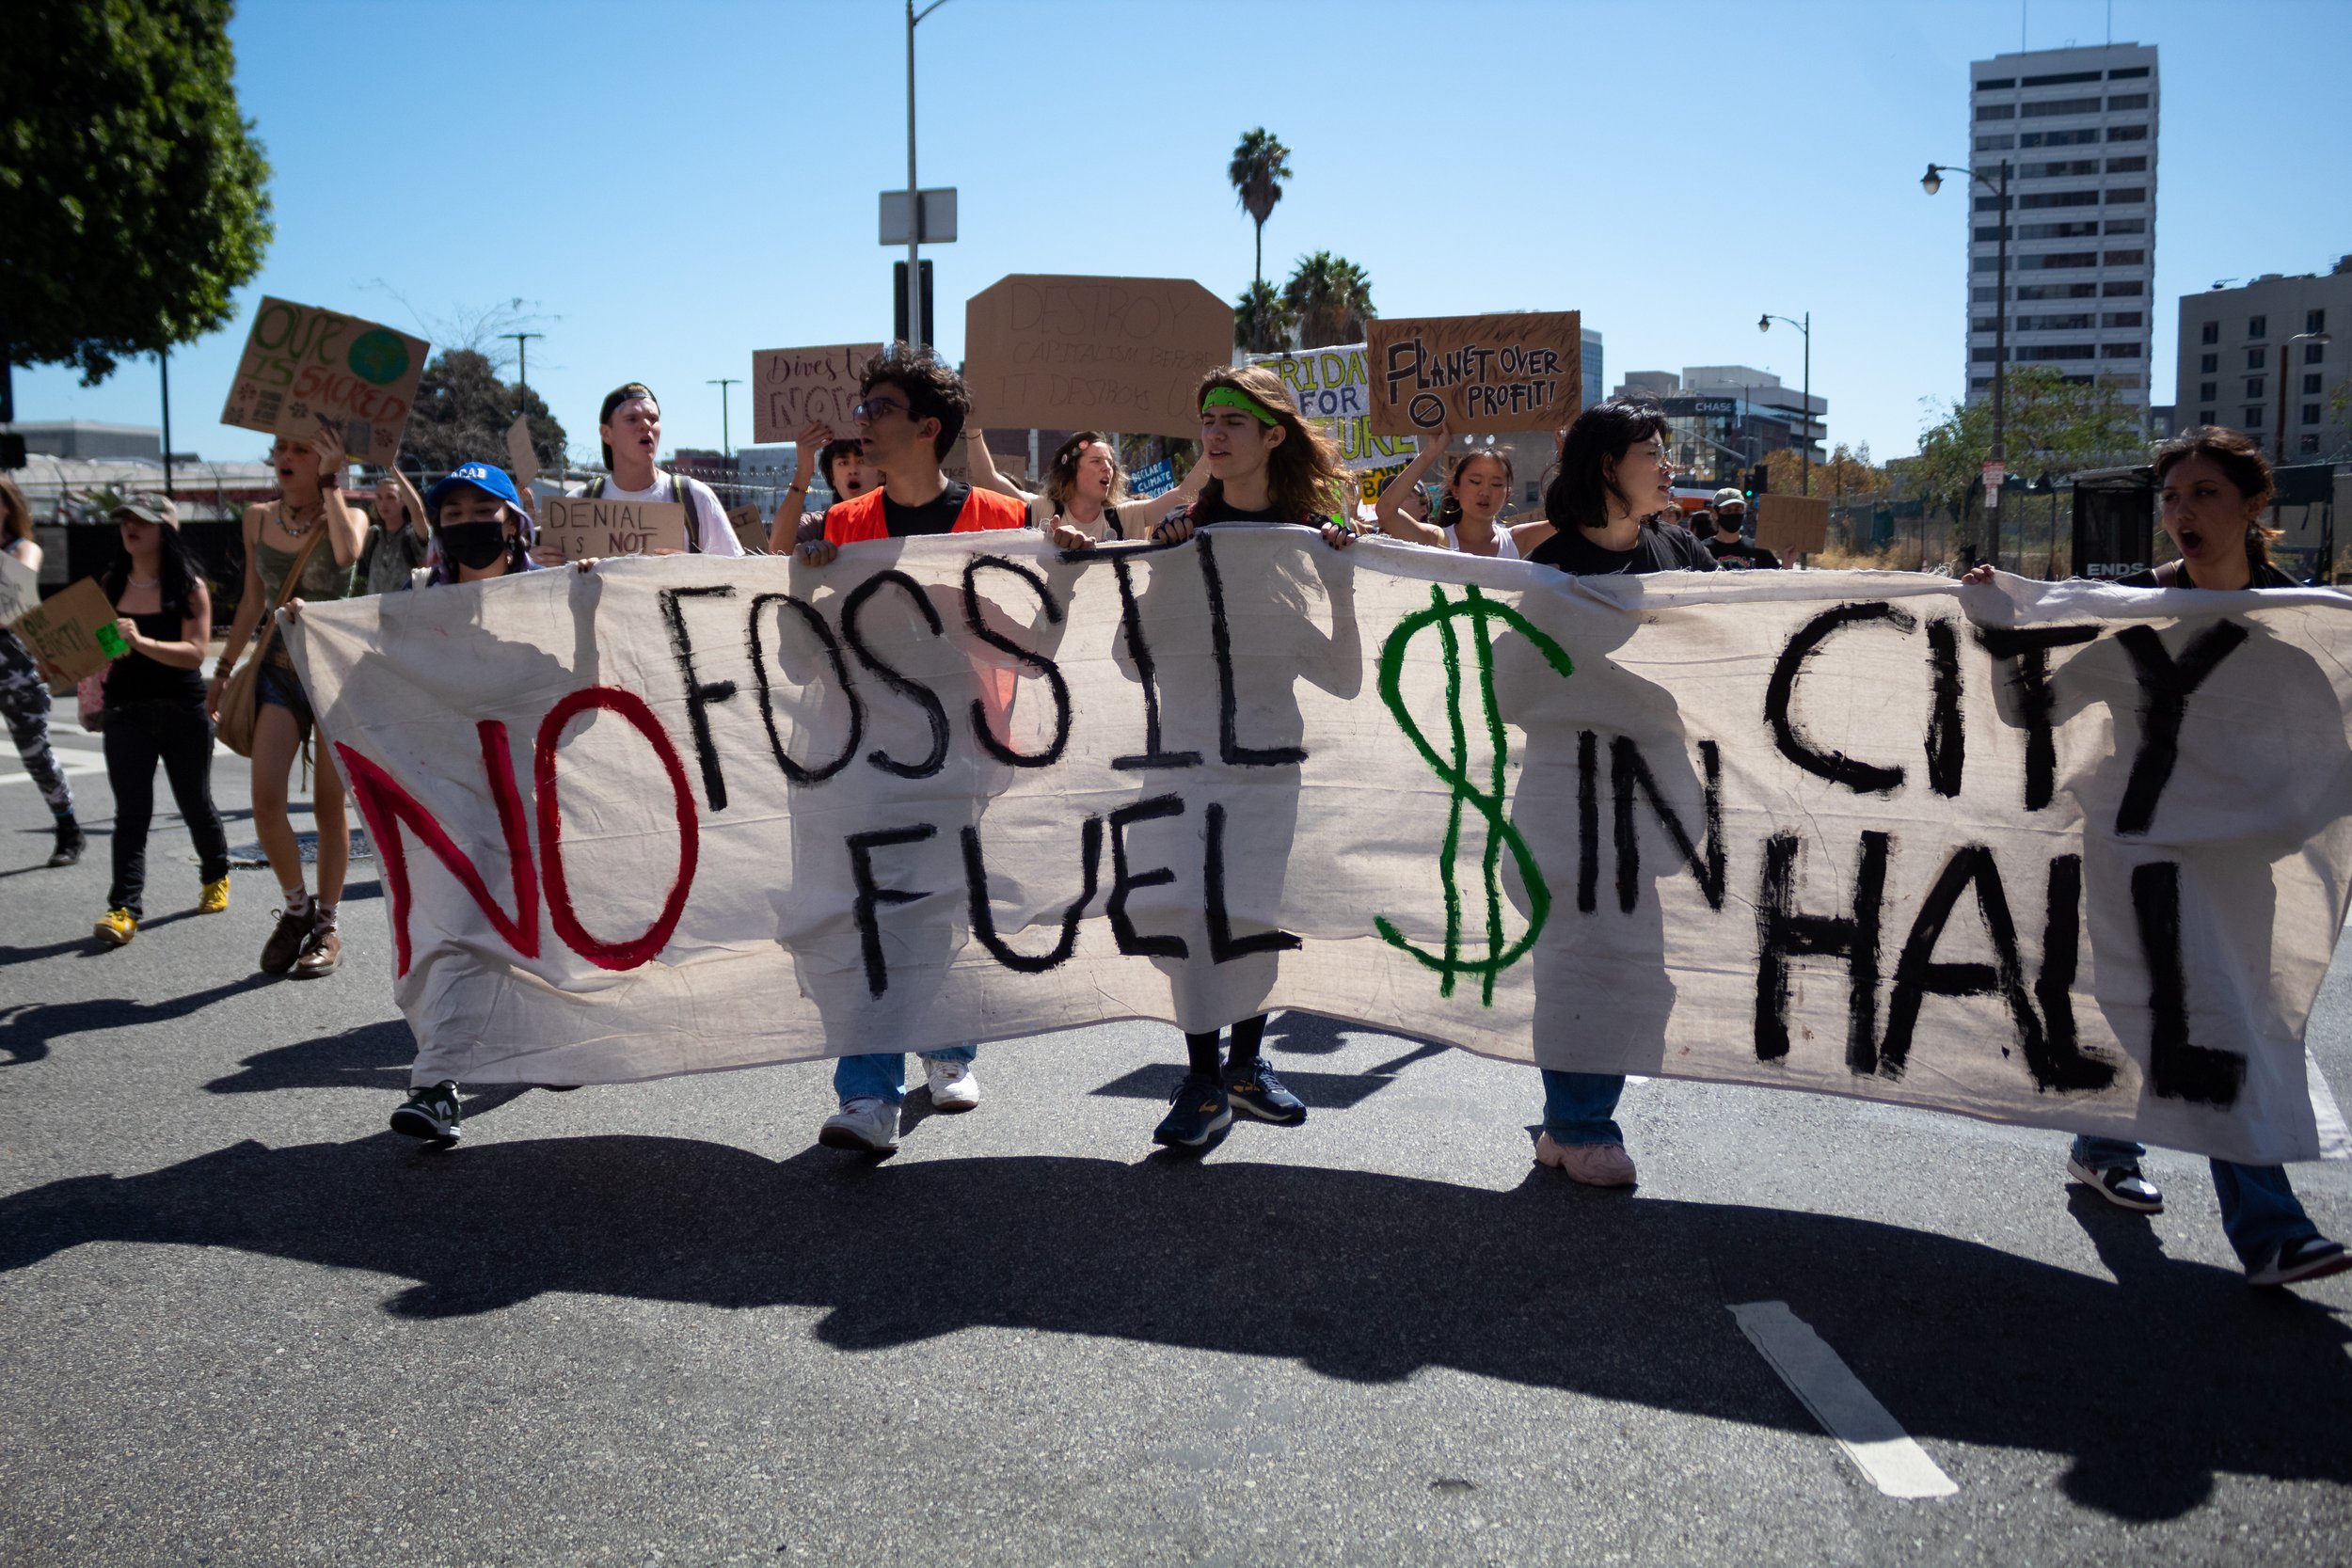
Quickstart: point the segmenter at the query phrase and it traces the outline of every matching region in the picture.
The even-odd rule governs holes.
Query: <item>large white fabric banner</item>
[[[395,990],[430,1069],[472,1082],[596,1083],[1014,1037],[1129,1017],[1206,1028],[1284,1005],[1546,1066],[1692,1077],[1854,1096],[2267,1162],[2319,1152],[2300,1037],[2345,911],[2352,601],[2320,590],[2223,594],[1838,572],[1590,578],[1378,542],[1337,551],[1302,529],[1216,529],[1182,546],[1062,555],[1030,533],[856,545],[821,570],[781,560],[642,559],[307,609],[291,649],[374,837],[395,940]]]

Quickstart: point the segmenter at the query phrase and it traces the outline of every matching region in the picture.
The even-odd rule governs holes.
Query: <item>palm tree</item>
[[[1256,256],[1252,277],[1263,287],[1263,228],[1284,193],[1279,182],[1292,176],[1286,160],[1290,150],[1262,126],[1244,134],[1229,166],[1229,179],[1237,193],[1237,200],[1253,218],[1256,230]]]
[[[1360,267],[1325,250],[1301,259],[1283,291],[1283,301],[1297,317],[1302,349],[1354,343],[1365,339],[1365,320],[1375,315],[1369,277]]]
[[[1272,353],[1285,349],[1298,319],[1279,292],[1261,279],[1235,301],[1235,345],[1248,353]]]

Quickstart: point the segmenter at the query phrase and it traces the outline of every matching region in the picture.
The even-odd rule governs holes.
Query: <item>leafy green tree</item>
[[[1302,349],[1355,343],[1365,339],[1365,321],[1375,315],[1369,277],[1361,268],[1326,250],[1302,258],[1283,290],[1283,301],[1297,318]]]
[[[441,474],[469,460],[507,466],[505,434],[518,412],[528,416],[536,457],[543,471],[555,472],[564,466],[567,436],[536,391],[501,382],[490,358],[473,349],[448,349],[436,356],[425,368],[404,441],[403,467],[413,472]]]
[[[1279,182],[1293,176],[1286,160],[1291,150],[1262,126],[1244,135],[1229,165],[1229,180],[1236,192],[1239,204],[1252,216],[1257,233],[1253,280],[1263,288],[1263,229],[1284,192]]]
[[[2005,443],[2010,469],[2021,474],[2046,469],[2055,475],[2140,460],[2147,449],[2138,416],[2110,387],[2069,382],[2054,368],[2035,366],[2011,370],[2008,375]],[[1918,456],[1904,467],[1914,493],[1931,508],[1964,509],[1991,449],[1992,427],[1990,403],[1947,404],[1922,433]]]
[[[122,356],[158,351],[218,329],[232,320],[230,292],[256,276],[273,231],[264,186],[270,171],[233,90],[229,0],[14,0],[0,12],[0,301],[15,364],[72,364],[91,385],[109,375]]]
[[[1235,345],[1249,353],[1274,353],[1290,346],[1291,337],[1297,325],[1296,316],[1278,291],[1261,279],[1235,300]]]

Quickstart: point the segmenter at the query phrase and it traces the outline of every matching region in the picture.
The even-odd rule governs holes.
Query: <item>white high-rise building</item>
[[[2010,367],[2052,366],[2074,382],[2107,382],[2132,406],[2146,409],[2151,391],[2158,106],[2157,50],[2152,46],[2117,44],[1999,55],[1971,65],[1972,167],[1994,175],[2007,162],[2011,203],[2006,298],[1996,279],[2002,214],[1994,185],[1955,175],[1948,183],[1967,189],[1971,211],[1969,245],[1968,397],[1972,403],[1990,397],[1998,313],[2008,310]]]

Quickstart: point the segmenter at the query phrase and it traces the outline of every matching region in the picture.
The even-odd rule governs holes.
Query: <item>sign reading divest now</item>
[[[753,358],[754,437],[759,443],[795,441],[811,422],[829,425],[836,436],[854,436],[852,410],[858,400],[860,376],[865,365],[883,353],[880,343],[757,351]]]
[[[1418,452],[1418,444],[1410,435],[1375,436],[1371,431],[1369,373],[1363,343],[1272,355],[1249,355],[1248,362],[1269,369],[1280,377],[1308,420],[1323,425],[1341,451],[1345,466],[1351,469],[1389,468],[1409,462]]]
[[[365,320],[265,296],[256,309],[244,353],[221,416],[221,423],[309,440],[323,415],[336,425],[352,458],[381,464],[392,461],[416,397],[429,348],[423,341]]]
[[[590,1083],[1014,1037],[1132,1017],[1200,1030],[1288,1006],[1548,1067],[1711,1079],[1856,1097],[2271,1163],[2319,1151],[2301,1037],[2352,887],[2352,602],[2329,592],[2165,593],[1867,572],[1566,578],[1539,566],[1372,542],[1336,550],[1307,530],[1216,527],[1178,548],[1058,553],[1034,535],[937,537],[850,546],[828,566],[671,557],[310,607],[292,630],[292,655],[378,847],[399,997],[428,1074],[472,1082]]]
[[[1467,317],[1375,319],[1367,324],[1367,354],[1372,384],[1371,430],[1392,436],[1450,427],[1454,434],[1558,429],[1570,423],[1581,410],[1581,315],[1572,311],[1511,313]]]
[[[539,502],[538,544],[557,549],[564,561],[649,553],[663,549],[682,551],[688,547],[685,504],[592,498],[546,498]]]
[[[1231,363],[1234,319],[1230,306],[1195,281],[1176,279],[1013,275],[968,301],[965,377],[974,400],[974,420],[986,428],[1097,429],[1123,433],[1198,436],[1200,425],[1193,394],[1203,372]]]

